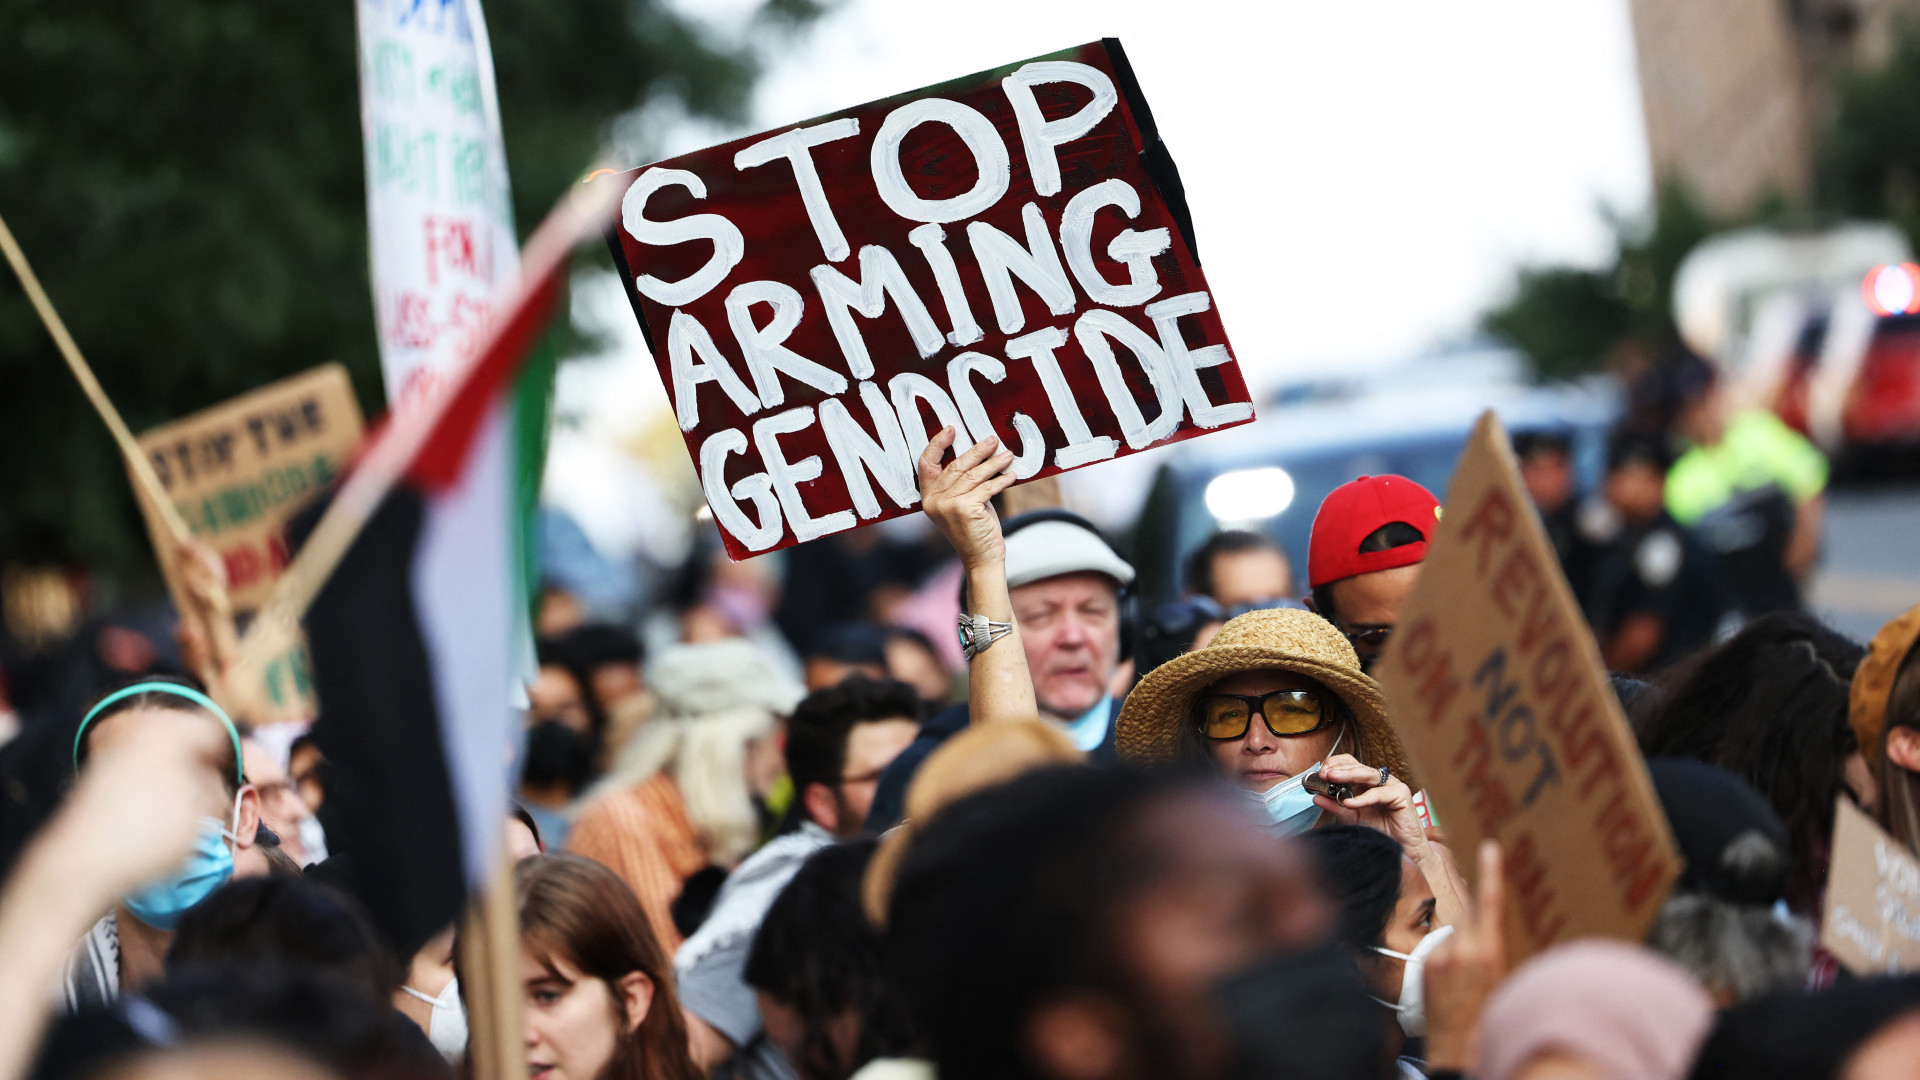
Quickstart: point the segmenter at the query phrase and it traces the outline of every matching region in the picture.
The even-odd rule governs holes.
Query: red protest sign
[[[626,193],[609,241],[730,554],[737,559],[916,510],[915,461],[930,435],[948,423],[960,430],[959,449],[991,433],[1019,455],[1014,472],[1026,481],[1253,420],[1253,408],[1196,257],[1181,187],[1118,42],[1108,39],[761,134],[617,176]]]

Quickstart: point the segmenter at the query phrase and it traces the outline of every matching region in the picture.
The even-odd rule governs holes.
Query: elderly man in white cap
[[[1120,703],[1108,692],[1126,644],[1121,611],[1135,572],[1094,524],[1069,510],[1045,509],[1024,514],[1004,522],[1007,579],[1040,714],[1064,725],[1075,744],[1097,761],[1114,759],[1113,730]],[[935,715],[923,725],[920,736],[883,774],[868,823],[870,831],[884,830],[899,820],[904,792],[922,760],[947,738],[968,725],[967,705],[962,703]],[[964,588],[961,599],[963,619],[969,610]]]

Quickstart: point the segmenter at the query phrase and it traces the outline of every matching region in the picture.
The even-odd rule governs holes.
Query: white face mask
[[[457,1062],[465,1053],[469,1034],[467,1020],[459,994],[457,978],[450,980],[437,999],[409,986],[402,986],[401,991],[433,1006],[427,1029],[430,1043],[450,1062]]]
[[[316,815],[310,813],[297,821],[296,830],[301,845],[306,851],[309,864],[323,862],[327,859],[328,854],[324,829]]]
[[[1453,932],[1453,926],[1443,926],[1429,932],[1416,946],[1410,955],[1375,946],[1374,952],[1404,961],[1404,970],[1398,1003],[1390,1003],[1378,998],[1374,999],[1394,1009],[1403,1032],[1409,1037],[1421,1037],[1425,1031],[1424,1006],[1424,965],[1427,959]]]

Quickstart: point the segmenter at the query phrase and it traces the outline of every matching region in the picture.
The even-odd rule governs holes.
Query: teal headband
[[[73,752],[74,768],[78,772],[84,736],[91,723],[108,707],[118,702],[143,693],[160,693],[171,694],[208,710],[224,725],[232,741],[235,758],[236,780],[239,785],[245,785],[240,735],[236,725],[226,712],[208,696],[192,688],[169,682],[149,681],[128,686],[109,695],[96,704],[83,718],[76,733]]]

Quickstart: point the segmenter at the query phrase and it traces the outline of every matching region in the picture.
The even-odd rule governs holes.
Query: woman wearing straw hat
[[[1126,700],[1117,723],[1117,748],[1122,758],[1147,766],[1191,766],[1214,771],[1234,786],[1264,799],[1276,833],[1295,833],[1314,826],[1324,810],[1350,823],[1365,809],[1369,823],[1386,829],[1401,810],[1417,832],[1408,783],[1411,770],[1387,717],[1378,685],[1361,671],[1353,648],[1330,622],[1313,613],[1295,609],[1263,609],[1227,621],[1207,647],[1184,653],[1148,673]],[[1355,789],[1345,806],[1304,790],[1302,782],[1316,774],[1326,781]]]
[[[1274,835],[1298,834],[1321,824],[1358,824],[1378,829],[1396,840],[1434,894],[1433,925],[1452,925],[1466,891],[1443,847],[1430,840],[1413,807],[1413,774],[1387,713],[1378,683],[1362,672],[1354,648],[1336,627],[1318,614],[1298,609],[1267,609],[1245,613],[1225,623],[1208,646],[1178,656],[1148,673],[1126,698],[1117,721],[1116,744],[1121,759],[1145,766],[1189,768],[1213,773],[1249,797]],[[1351,793],[1339,800],[1308,789],[1310,779],[1345,786]]]

